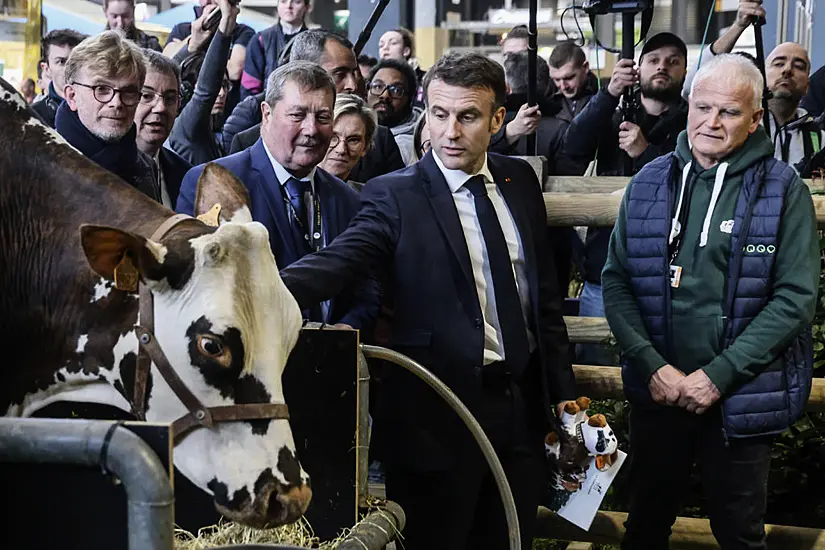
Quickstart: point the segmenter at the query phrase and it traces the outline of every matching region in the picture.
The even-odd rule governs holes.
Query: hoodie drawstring
[[[690,174],[690,170],[692,166],[692,160],[684,166],[682,173],[682,182],[677,207],[674,218],[672,220],[672,225],[668,243],[670,246],[676,237],[681,233],[681,224],[679,220],[683,203],[688,175]]]
[[[727,162],[722,162],[719,166],[717,170],[709,206],[704,220],[702,232],[700,238],[700,247],[706,246],[708,238],[708,234],[713,213],[724,183],[724,178],[729,165]]]

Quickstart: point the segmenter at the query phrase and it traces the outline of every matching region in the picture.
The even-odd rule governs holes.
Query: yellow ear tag
[[[119,264],[114,268],[114,280],[116,289],[131,292],[138,292],[139,273],[131,259],[129,254],[125,253]]]
[[[215,227],[219,227],[219,218],[221,210],[221,207],[220,203],[216,203],[210,210],[198,216],[197,215],[197,219],[202,222],[208,226]]]

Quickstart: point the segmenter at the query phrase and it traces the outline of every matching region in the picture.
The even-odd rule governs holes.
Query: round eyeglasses
[[[135,89],[118,89],[108,85],[90,85],[78,82],[72,82],[72,84],[91,89],[96,100],[101,103],[106,104],[112,101],[117,93],[120,95],[121,101],[124,105],[130,107],[135,105],[140,101],[141,93]]]
[[[343,139],[343,143],[348,151],[354,154],[360,152],[364,146],[364,139],[358,136],[351,136]],[[342,141],[341,135],[333,134],[329,147],[331,149],[333,149],[339,145]]]

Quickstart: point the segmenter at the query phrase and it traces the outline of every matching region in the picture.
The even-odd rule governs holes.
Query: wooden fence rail
[[[545,192],[544,197],[547,214],[547,222],[549,226],[579,226],[610,227],[615,223],[622,198],[622,190],[608,194],[600,193],[563,193]],[[817,223],[820,228],[825,228],[825,195],[814,195],[813,200],[816,212]]]
[[[553,538],[562,540],[592,542],[599,544],[619,544],[625,532],[624,524],[628,514],[619,512],[598,512],[589,531],[585,531],[564,520],[546,508],[539,508],[536,537]],[[770,550],[804,550],[825,548],[825,530],[777,525],[766,525],[767,545]],[[702,550],[720,548],[713,537],[708,519],[701,519],[678,517],[673,527],[669,545],[672,550]]]
[[[610,193],[625,188],[631,178],[625,177],[611,177],[599,176],[595,177],[573,176],[550,176],[543,179],[543,188],[544,192],[565,193]],[[809,186],[811,192],[816,194],[825,193],[825,179],[808,179],[804,182]],[[534,166],[537,176],[544,173]]]

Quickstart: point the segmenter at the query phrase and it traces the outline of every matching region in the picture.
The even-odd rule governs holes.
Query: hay
[[[348,534],[349,529],[345,530],[338,539],[322,543],[315,535],[311,526],[305,518],[301,518],[298,522],[273,529],[263,530],[248,527],[232,522],[222,522],[217,525],[203,528],[196,535],[181,529],[176,529],[175,536],[175,550],[205,550],[220,546],[251,544],[273,544],[290,545],[303,548],[315,548],[321,550],[331,550]]]
[[[303,517],[295,523],[268,530],[262,530],[244,526],[233,522],[223,521],[216,525],[203,528],[195,535],[182,529],[175,529],[175,550],[205,550],[221,546],[252,544],[274,544],[289,545],[301,548],[311,548],[319,550],[333,550],[361,523],[371,524],[366,515],[362,513],[359,523],[352,528],[344,528],[336,539],[322,542],[315,535],[310,523]],[[382,507],[384,500],[369,496],[366,503],[368,513],[375,512],[386,514]],[[395,533],[397,538],[404,538],[396,528]]]

